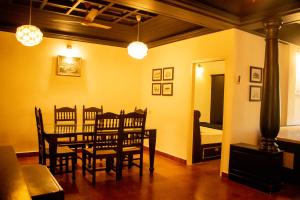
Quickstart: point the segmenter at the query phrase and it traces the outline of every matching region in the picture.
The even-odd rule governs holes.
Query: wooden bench
[[[55,200],[63,200],[64,198],[64,192],[60,185],[59,184],[50,172],[46,166],[42,165],[26,165],[22,166],[22,172],[29,192],[33,200],[44,200],[48,199]]]

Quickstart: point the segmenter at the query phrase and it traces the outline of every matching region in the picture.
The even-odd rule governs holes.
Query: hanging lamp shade
[[[147,55],[148,49],[147,45],[143,43],[138,41],[133,41],[135,42],[131,42],[128,46],[127,48],[128,50],[128,54],[132,57],[136,59],[142,59]]]
[[[29,15],[29,24],[27,25],[23,25],[18,27],[16,31],[16,37],[19,42],[25,46],[33,46],[37,45],[42,41],[43,35],[43,34],[39,28],[33,25],[31,25],[31,20],[32,4],[32,0],[30,0]]]
[[[139,24],[141,20],[141,16],[139,15],[136,16],[136,17],[138,24],[137,24],[138,26],[137,41],[132,42],[128,45],[127,50],[128,50],[128,54],[132,57],[136,59],[142,59],[146,56],[148,52],[148,48],[147,45],[142,42],[139,41]]]
[[[19,27],[18,26],[16,33],[16,37],[19,42],[25,46],[33,46],[37,45],[42,41],[43,35],[43,34],[38,27],[31,25],[23,25]]]

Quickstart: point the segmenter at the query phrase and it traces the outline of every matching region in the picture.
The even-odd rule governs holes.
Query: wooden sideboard
[[[263,191],[268,192],[274,192],[280,190],[282,186],[282,171],[283,151],[273,152],[269,152],[260,150],[258,146],[242,143],[232,144],[230,146],[229,178],[231,179],[245,184]]]
[[[64,200],[64,192],[60,185],[59,185],[46,166],[40,165],[34,165],[20,166],[17,159],[15,152],[12,146],[0,146],[0,200],[41,200],[47,199],[56,200]]]

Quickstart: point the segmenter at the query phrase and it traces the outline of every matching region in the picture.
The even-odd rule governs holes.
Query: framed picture
[[[262,83],[263,77],[263,72],[262,68],[251,66],[250,67],[250,82],[258,83]]]
[[[162,95],[167,96],[172,96],[173,94],[173,83],[162,83]]]
[[[160,68],[156,69],[152,69],[152,81],[161,81],[162,79],[162,69]]]
[[[171,67],[167,68],[163,68],[163,80],[173,80],[174,78],[174,67]]]
[[[161,95],[161,83],[152,83],[152,95]]]
[[[57,75],[68,76],[75,76],[79,77],[81,74],[81,61],[82,59],[78,57],[74,57],[58,56],[57,70],[56,71]]]
[[[263,87],[259,86],[250,86],[249,99],[249,101],[261,101],[262,90],[260,89]]]

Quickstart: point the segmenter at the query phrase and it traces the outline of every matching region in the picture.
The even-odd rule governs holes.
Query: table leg
[[[149,154],[150,166],[149,170],[151,175],[153,174],[154,170],[154,159],[155,155],[156,139],[156,131],[154,128],[153,130],[149,130]]]
[[[50,156],[49,154],[50,160],[50,172],[53,174],[55,174],[56,162],[56,158],[57,146],[57,142],[55,141],[51,141],[53,142],[49,142],[49,152]]]

